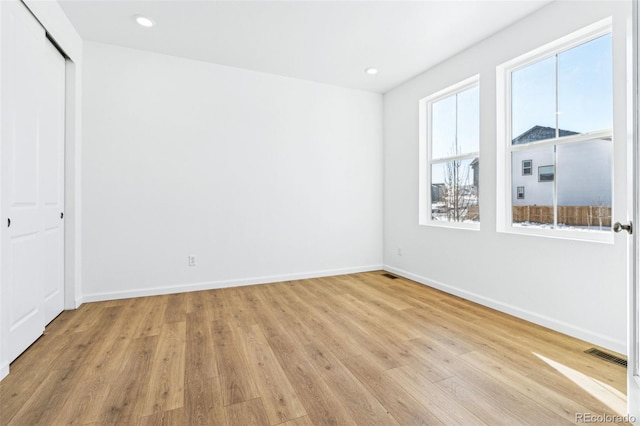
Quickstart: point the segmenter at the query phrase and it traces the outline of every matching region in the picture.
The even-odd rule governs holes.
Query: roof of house
[[[512,145],[516,145],[521,144],[532,142],[540,140],[551,139],[556,137],[555,133],[556,129],[554,128],[536,125],[523,133],[512,140]],[[559,135],[560,137],[578,134],[578,132],[569,131],[567,130],[559,129]]]

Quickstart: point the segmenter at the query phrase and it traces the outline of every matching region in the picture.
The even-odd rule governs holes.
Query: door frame
[[[9,0],[22,3],[42,25],[49,39],[61,52],[66,59],[65,66],[65,123],[64,166],[65,180],[64,187],[65,223],[64,238],[65,242],[64,255],[64,272],[65,310],[78,308],[82,304],[81,287],[81,137],[81,99],[82,69],[82,39],[70,23],[57,2],[43,2],[35,0]],[[9,359],[5,337],[0,335],[0,381],[9,374]],[[0,1],[0,13],[3,13],[3,8],[9,1]],[[5,325],[3,316],[0,312],[0,331]],[[0,218],[6,219],[2,205],[0,203]],[[0,290],[0,306],[4,303]],[[2,60],[0,56],[0,75],[2,72]]]
[[[640,100],[638,91],[640,87],[639,65],[640,51],[640,8],[635,0],[632,3],[631,71],[631,75],[629,83],[632,103],[630,110],[632,116],[629,121],[631,134],[627,167],[630,186],[628,201],[628,213],[627,220],[631,220],[635,229],[628,240],[628,295],[627,358],[628,362],[627,375],[627,398],[628,414],[635,425],[640,419],[640,231],[638,227],[640,223],[640,173],[637,169],[640,165],[640,149],[639,145],[640,121]]]

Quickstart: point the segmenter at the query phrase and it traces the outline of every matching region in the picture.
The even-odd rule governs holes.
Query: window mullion
[[[458,142],[458,118],[459,113],[458,102],[458,94],[456,94],[455,97],[455,133],[454,131],[455,154],[456,156],[460,154],[460,152]]]
[[[550,146],[557,146],[561,145],[587,141],[597,139],[612,139],[612,129],[607,129],[605,130],[566,136],[555,139],[550,139],[517,145],[508,145],[509,151],[512,152],[524,151],[534,149]]]
[[[558,168],[557,165],[557,145],[553,145],[553,171],[554,175],[553,184],[553,216],[554,228],[558,228],[558,218],[557,179]],[[556,54],[555,57],[555,125],[556,139],[560,138],[559,119],[559,91],[558,54]]]
[[[555,119],[555,135],[556,139],[560,137],[559,124],[559,90],[558,67],[558,56],[556,53],[555,58],[555,113],[554,111]]]
[[[557,184],[558,178],[557,155],[557,148],[558,147],[554,146],[553,151],[553,164],[554,166],[553,171],[554,175],[553,184],[553,208],[554,224],[554,228],[558,228],[558,197]]]
[[[477,157],[479,157],[479,152],[473,152],[471,153],[440,158],[434,159],[432,159],[428,162],[431,164],[437,164],[450,162],[455,161],[473,159]]]

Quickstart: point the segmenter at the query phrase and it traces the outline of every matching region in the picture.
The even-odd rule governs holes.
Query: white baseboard
[[[411,273],[391,266],[385,265],[384,270],[411,280],[483,305],[548,328],[622,354],[627,354],[626,342],[613,339],[607,336],[590,331],[566,322],[545,316],[474,293]]]
[[[73,310],[77,309],[82,305],[83,301],[82,297],[77,297],[73,299],[73,301],[69,304],[70,303],[65,303],[64,308],[64,310]]]
[[[6,362],[0,365],[0,381],[6,377],[7,376],[8,376],[10,368],[8,362]]]
[[[208,290],[242,286],[273,283],[287,281],[331,276],[382,270],[383,266],[379,264],[358,267],[337,269],[290,274],[246,278],[231,280],[193,283],[170,286],[158,287],[139,289],[133,289],[124,291],[87,294],[83,295],[81,302],[85,303],[138,297],[160,295],[204,290]]]

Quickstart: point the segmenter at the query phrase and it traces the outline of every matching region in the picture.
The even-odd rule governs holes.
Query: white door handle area
[[[620,231],[625,230],[630,234],[634,233],[633,232],[633,228],[632,223],[631,221],[628,225],[621,224],[620,222],[616,222],[613,226],[613,231],[617,233],[622,232]]]

